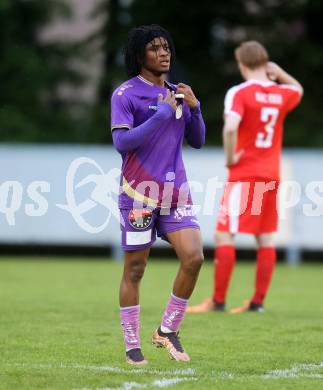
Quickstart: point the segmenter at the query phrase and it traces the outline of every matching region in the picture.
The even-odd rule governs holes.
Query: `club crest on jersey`
[[[180,119],[182,116],[183,111],[183,107],[181,103],[179,106],[178,104],[175,115],[176,119]]]
[[[133,228],[140,230],[145,229],[151,225],[152,221],[152,211],[148,209],[134,209],[129,211],[129,222]]]

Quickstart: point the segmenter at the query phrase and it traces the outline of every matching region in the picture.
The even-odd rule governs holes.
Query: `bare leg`
[[[129,364],[142,365],[147,363],[141,351],[140,331],[139,327],[140,321],[139,291],[139,287],[142,276],[143,276],[149,253],[149,249],[133,251],[126,251],[125,254],[124,270],[120,286],[120,318],[126,351],[126,360]]]
[[[171,358],[178,361],[189,361],[190,357],[184,350],[178,337],[178,332],[181,323],[184,318],[188,298],[190,297],[195,286],[203,259],[202,242],[199,230],[190,228],[191,229],[183,229],[176,232],[168,233],[167,237],[173,246],[180,261],[180,266],[174,282],[173,291],[167,304],[160,326],[153,334],[152,342],[157,346],[166,348]]]
[[[200,231],[196,229],[183,229],[178,231],[166,234],[169,240],[173,246],[180,261],[180,266],[173,285],[173,294],[180,298],[188,299],[191,295],[195,286],[202,263],[204,258],[203,254],[202,241]]]
[[[134,306],[139,304],[139,287],[142,276],[143,276],[150,250],[148,247],[148,249],[133,251],[125,251],[125,258],[123,275],[121,280],[119,298],[121,308],[122,307],[130,306]]]
[[[255,235],[256,243],[257,241],[258,248],[265,247],[274,247],[274,237],[273,233],[265,233],[267,234],[263,234]]]
[[[215,246],[218,247],[222,245],[234,245],[233,235],[229,232],[221,231],[216,231],[215,238]]]

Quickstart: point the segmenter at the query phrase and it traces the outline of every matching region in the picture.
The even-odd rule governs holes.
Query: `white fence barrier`
[[[118,178],[121,160],[117,152],[110,146],[48,145],[15,145],[1,144],[0,149],[0,244],[44,244],[102,246],[118,246],[120,241],[117,204]],[[277,245],[288,249],[290,254],[297,253],[299,249],[323,250],[323,152],[319,150],[286,150],[283,156],[282,172],[285,191],[280,203],[282,214],[279,231],[276,236]],[[205,148],[200,151],[186,148],[183,153],[189,179],[192,183],[193,198],[196,205],[200,206],[199,218],[205,246],[213,246],[214,226],[222,193],[221,185],[225,183],[226,173],[223,163],[223,151],[218,148]],[[237,235],[237,247],[246,248],[255,246],[252,237],[245,235]],[[156,245],[167,245],[159,240]]]

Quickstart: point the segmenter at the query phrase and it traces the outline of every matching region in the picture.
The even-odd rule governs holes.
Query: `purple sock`
[[[135,305],[137,306],[120,307],[120,317],[122,330],[125,344],[126,348],[126,351],[137,348],[141,348],[140,338],[139,334],[140,320],[140,305]]]
[[[169,300],[165,311],[162,319],[161,328],[162,332],[177,332],[184,317],[187,304],[188,300],[181,298],[176,297],[173,293]]]

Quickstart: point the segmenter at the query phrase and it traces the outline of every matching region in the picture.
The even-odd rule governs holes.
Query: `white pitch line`
[[[6,366],[20,367],[30,369],[78,369],[125,374],[130,375],[136,374],[166,376],[174,376],[174,378],[169,378],[168,380],[176,379],[177,380],[183,379],[183,381],[199,379],[199,374],[195,369],[189,368],[185,369],[165,370],[151,369],[147,368],[143,369],[128,369],[120,367],[110,366],[85,365],[81,364],[35,364],[17,363],[15,364],[7,364]],[[263,379],[271,379],[294,378],[296,379],[301,378],[323,379],[323,362],[319,363],[299,364],[287,369],[278,369],[270,371],[262,375],[251,375],[247,376],[243,375],[238,375],[225,371],[214,372],[209,378],[220,380],[231,379],[246,379],[249,377]],[[134,382],[126,382],[121,386],[132,386],[130,389],[136,386],[146,386],[146,384]],[[163,383],[168,383],[164,377],[159,387],[163,387]],[[118,387],[112,389],[125,390],[129,389],[125,387]],[[107,388],[105,389],[96,389],[99,390],[109,390],[113,388]],[[90,389],[84,388],[78,390],[92,390]],[[151,383],[159,383],[158,380]],[[153,386],[158,387],[158,385]]]
[[[63,369],[70,369],[68,368],[77,369],[81,369],[97,371],[118,373],[129,374],[140,374],[163,375],[188,376],[192,376],[193,377],[197,375],[196,370],[191,368],[183,369],[166,370],[150,369],[128,369],[120,367],[108,366],[85,365],[79,364],[73,364],[69,365],[63,364],[59,364],[55,365],[51,364],[29,364],[23,363],[21,364],[17,363],[13,366],[20,367],[24,367],[34,369],[56,369],[54,368]]]
[[[191,376],[196,376],[196,370],[191,368],[185,369],[166,370],[150,369],[125,369],[120,367],[106,366],[81,365],[77,364],[72,366],[73,368],[77,368],[93,370],[98,371],[104,371],[120,373],[133,374],[141,374],[164,375],[170,375]]]
[[[126,390],[150,388],[154,387],[159,388],[167,388],[167,387],[175,385],[185,381],[195,381],[198,379],[196,378],[191,378],[193,377],[185,378],[186,377],[179,378],[173,377],[175,378],[164,378],[148,383],[128,382],[124,382],[121,386],[113,387],[108,387],[92,389],[90,388],[72,389],[75,390]]]
[[[323,374],[309,373],[307,372],[310,371],[315,371],[323,369],[323,362],[316,364],[311,363],[309,364],[302,364],[296,365],[288,369],[278,369],[271,371],[270,371],[264,375],[263,376],[264,379],[269,379],[292,378],[298,378],[302,377],[313,378],[323,378]]]

